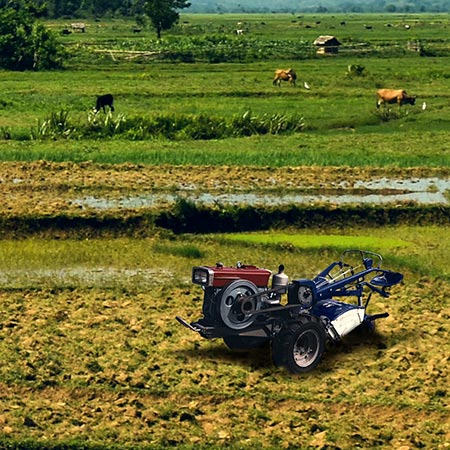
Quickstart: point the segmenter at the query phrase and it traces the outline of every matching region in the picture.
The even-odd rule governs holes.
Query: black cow
[[[95,113],[101,110],[99,109],[103,109],[103,112],[106,112],[105,107],[109,106],[112,113],[114,111],[113,100],[114,102],[113,95],[111,94],[105,94],[97,97],[95,109]]]

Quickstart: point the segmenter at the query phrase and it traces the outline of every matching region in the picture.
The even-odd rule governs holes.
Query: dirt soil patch
[[[20,440],[27,438],[43,443],[78,441],[82,449],[98,443],[97,449],[119,444],[123,448],[168,448],[303,448],[320,449],[375,448],[404,449],[423,448],[448,449],[450,434],[448,423],[448,378],[449,374],[448,335],[449,307],[443,307],[437,299],[449,297],[448,283],[423,278],[416,283],[409,283],[386,305],[391,316],[380,322],[379,333],[366,339],[348,337],[341,346],[331,347],[317,370],[303,376],[294,376],[272,365],[269,348],[241,352],[228,350],[221,340],[207,341],[176,323],[174,314],[192,317],[199,313],[198,291],[194,288],[125,292],[77,289],[0,291],[3,314],[1,326],[0,439]]]

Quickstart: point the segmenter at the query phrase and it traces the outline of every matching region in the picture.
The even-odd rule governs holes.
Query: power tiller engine
[[[234,267],[226,267],[221,263],[211,266],[196,266],[192,272],[192,282],[202,287],[204,293],[201,319],[190,323],[179,317],[177,321],[206,339],[221,338],[230,349],[249,349],[271,342],[273,362],[278,366],[286,366],[293,374],[313,370],[321,360],[327,340],[336,343],[346,335],[357,328],[373,331],[375,319],[387,317],[387,313],[368,315],[367,308],[372,294],[376,293],[384,297],[389,297],[388,288],[402,281],[404,275],[381,268],[382,257],[375,253],[358,250],[346,250],[339,261],[334,262],[312,279],[298,279],[290,282],[282,264],[274,274],[269,270],[239,263]],[[355,297],[353,304],[344,302],[335,298]],[[271,287],[268,282],[272,276]]]

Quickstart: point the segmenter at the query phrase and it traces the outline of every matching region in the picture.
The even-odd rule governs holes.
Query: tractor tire
[[[326,339],[326,334],[322,325],[316,321],[308,321],[304,323],[296,323],[292,324],[275,339],[272,344],[272,357],[273,361],[276,366],[285,366],[292,373],[296,374],[309,372],[314,369],[319,363],[322,357],[325,347]]]

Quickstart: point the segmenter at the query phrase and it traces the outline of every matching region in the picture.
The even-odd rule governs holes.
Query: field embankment
[[[300,228],[352,225],[448,224],[449,217],[447,204],[427,205],[418,203],[395,201],[398,196],[409,192],[407,186],[399,191],[393,191],[388,182],[375,191],[380,197],[394,193],[393,202],[383,206],[358,203],[341,205],[320,201],[321,195],[332,193],[338,197],[356,193],[362,197],[374,193],[361,183],[386,177],[383,169],[368,168],[356,170],[348,167],[323,168],[315,167],[260,168],[254,167],[170,166],[112,165],[37,162],[33,163],[0,163],[0,174],[3,196],[3,201],[0,208],[1,234],[3,238],[28,236],[105,236],[148,235],[154,232],[154,226],[178,232],[244,231],[292,226]],[[389,175],[395,179],[445,179],[448,175],[448,169],[392,169]],[[317,198],[317,202],[302,204],[282,204],[283,195],[300,192]],[[208,193],[209,204],[195,204],[194,197],[200,193]],[[226,204],[226,197],[240,194],[241,204]],[[254,205],[245,203],[247,196],[259,195],[260,201]],[[265,205],[269,198],[274,199],[272,206]]]

